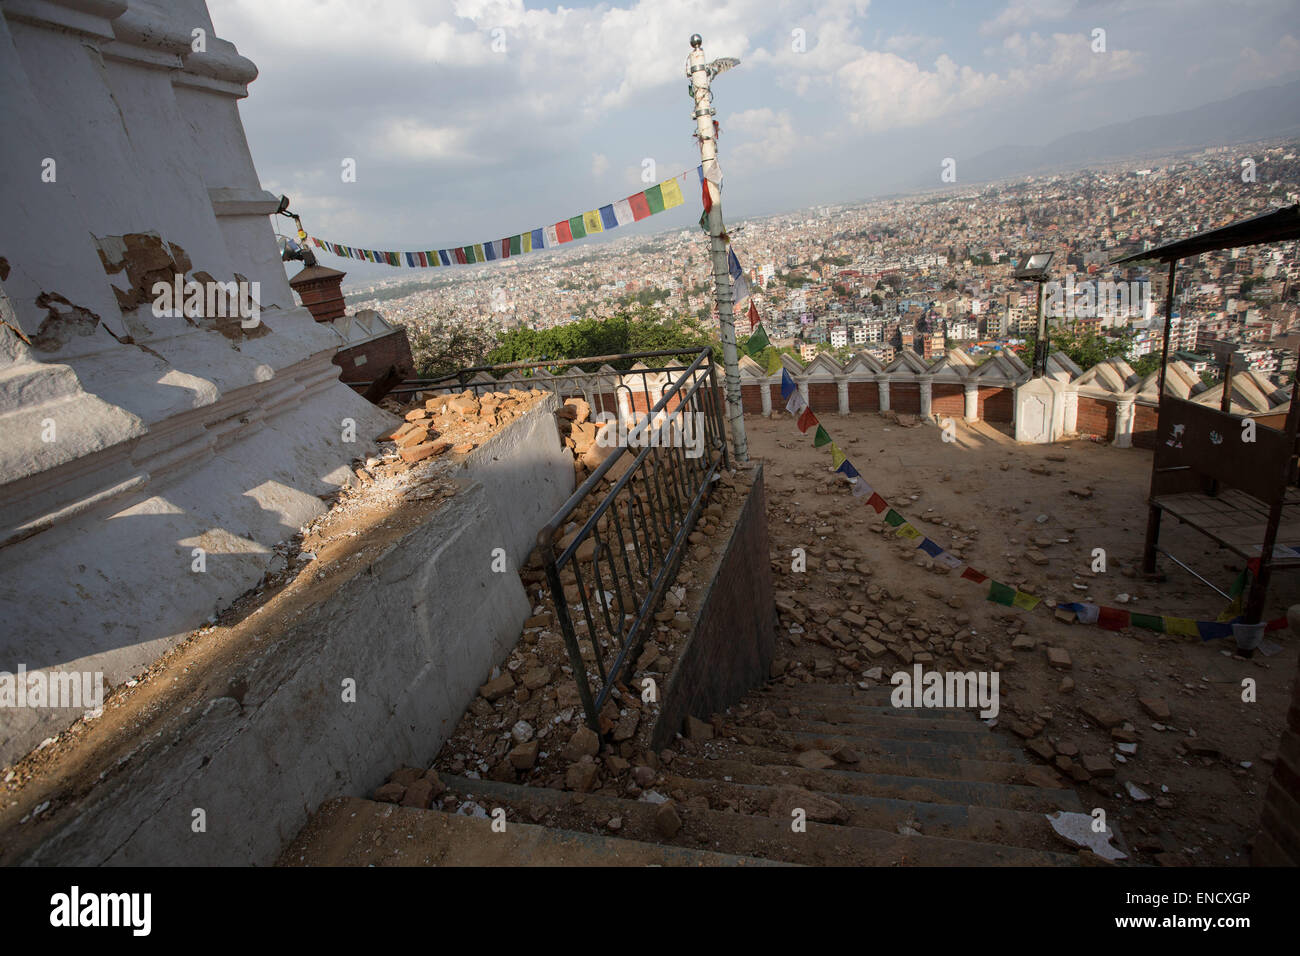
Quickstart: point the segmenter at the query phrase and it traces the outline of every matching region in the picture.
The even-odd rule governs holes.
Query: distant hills
[[[1138,118],[1064,136],[1040,146],[1002,146],[960,163],[962,183],[998,180],[1016,176],[1075,169],[1086,165],[1170,153],[1191,149],[1300,135],[1300,80],[1286,84],[1255,90],[1186,110]]]

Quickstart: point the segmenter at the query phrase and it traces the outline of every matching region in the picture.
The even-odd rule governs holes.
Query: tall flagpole
[[[706,64],[700,34],[691,36],[687,73],[691,81],[691,93],[694,104],[693,118],[697,121],[697,135],[705,180],[704,188],[709,190],[712,200],[706,219],[709,236],[715,284],[715,298],[719,317],[725,372],[725,391],[728,421],[731,431],[735,460],[742,463],[748,461],[733,311],[734,303],[720,200],[721,175],[718,164],[710,84],[712,76],[738,61],[720,61]]]

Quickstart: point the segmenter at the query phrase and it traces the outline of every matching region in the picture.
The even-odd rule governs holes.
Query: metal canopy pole
[[[1159,379],[1158,403],[1162,403],[1165,389],[1166,368],[1168,357],[1169,338],[1171,333],[1175,278],[1177,259],[1171,259],[1169,263],[1168,286],[1166,297],[1166,314]]]
[[[715,284],[715,299],[718,312],[725,371],[725,391],[728,422],[731,430],[734,455],[737,462],[746,463],[748,458],[733,311],[734,305],[725,234],[720,202],[719,198],[713,200],[707,215],[707,222]],[[706,63],[700,35],[691,36],[691,52],[688,59],[688,69],[701,158],[706,183],[720,184],[710,82],[713,75],[736,62]]]

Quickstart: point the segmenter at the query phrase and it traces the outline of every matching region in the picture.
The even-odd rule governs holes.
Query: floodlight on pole
[[[1033,363],[1032,377],[1039,378],[1045,376],[1048,352],[1048,336],[1046,327],[1044,285],[1049,279],[1049,268],[1054,257],[1055,252],[1037,252],[1029,255],[1023,264],[1017,268],[1013,275],[1016,280],[1031,281],[1037,284],[1037,330]]]

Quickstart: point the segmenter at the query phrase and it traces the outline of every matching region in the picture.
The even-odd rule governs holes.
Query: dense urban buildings
[[[824,207],[735,223],[730,232],[770,338],[806,361],[825,350],[843,357],[862,350],[885,362],[909,347],[925,359],[959,346],[978,358],[1022,343],[1037,324],[1036,286],[1013,279],[1014,263],[1033,251],[1056,253],[1043,305],[1053,327],[1120,341],[1129,360],[1155,362],[1163,346],[1165,271],[1110,264],[1121,255],[1231,222],[1300,199],[1300,142],[1285,141],[1208,149],[1179,156],[853,204]],[[606,317],[640,303],[668,317],[689,317],[716,331],[706,238],[697,228],[573,246],[474,268],[420,272],[399,270],[392,279],[361,284],[348,291],[355,308],[376,308],[412,329],[438,319],[464,324],[491,340],[497,330],[520,325],[543,329],[588,317]],[[1285,243],[1203,256],[1180,270],[1169,349],[1211,378],[1232,353],[1238,364],[1280,379],[1295,369],[1297,244]],[[737,315],[738,336],[749,331],[748,319]]]

